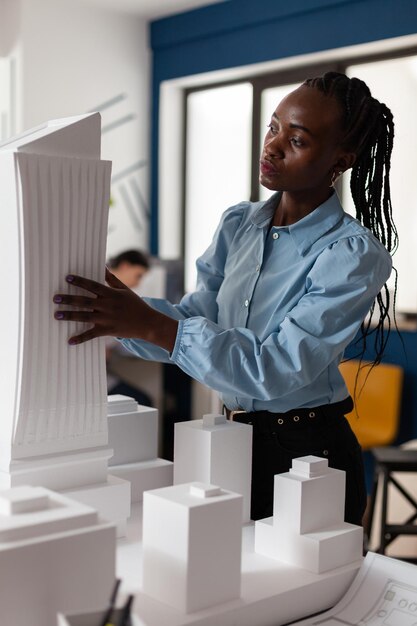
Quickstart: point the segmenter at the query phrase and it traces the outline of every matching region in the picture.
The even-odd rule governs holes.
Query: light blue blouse
[[[279,192],[265,202],[243,202],[225,211],[210,247],[197,261],[198,281],[196,292],[185,295],[178,306],[161,299],[146,299],[151,306],[180,321],[175,345],[172,354],[147,342],[131,339],[123,340],[124,345],[142,358],[174,363],[192,377],[219,392],[226,406],[231,409],[241,408],[247,411],[268,410],[272,412],[284,412],[293,408],[312,407],[343,400],[348,394],[338,368],[344,349],[355,336],[372,303],[391,273],[391,257],[379,241],[355,219],[343,211],[336,193],[306,217],[289,226],[269,228],[279,196]]]

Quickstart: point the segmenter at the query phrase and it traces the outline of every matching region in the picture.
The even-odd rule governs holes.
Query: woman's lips
[[[273,174],[277,173],[277,171],[270,161],[264,159],[260,159],[260,170],[262,174]]]

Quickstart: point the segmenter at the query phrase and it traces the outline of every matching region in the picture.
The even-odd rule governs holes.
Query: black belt
[[[338,418],[351,412],[354,406],[352,398],[349,395],[345,400],[334,403],[310,408],[300,408],[288,411],[284,413],[274,413],[267,411],[246,412],[241,410],[230,410],[225,407],[226,415],[227,419],[239,422],[261,426],[270,426],[293,427],[310,422],[311,423],[318,420]]]

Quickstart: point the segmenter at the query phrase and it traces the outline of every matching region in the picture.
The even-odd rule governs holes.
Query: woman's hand
[[[112,336],[143,339],[160,346],[171,352],[174,346],[178,326],[178,322],[166,316],[150,307],[138,296],[119,280],[106,268],[106,281],[109,287],[88,279],[73,275],[66,276],[67,282],[74,286],[81,287],[92,294],[85,296],[62,294],[56,294],[53,299],[55,304],[77,307],[77,310],[61,310],[56,312],[54,316],[57,320],[85,322],[94,325],[90,329],[77,336],[71,337],[68,342],[72,345],[79,344],[100,336]]]

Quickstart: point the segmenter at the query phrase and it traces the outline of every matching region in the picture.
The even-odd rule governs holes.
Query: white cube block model
[[[345,473],[328,467],[327,459],[309,456],[293,460],[292,467],[289,472],[274,477],[274,523],[281,528],[288,528],[299,534],[311,532],[325,527],[341,525],[344,521],[345,491]]]
[[[102,521],[94,509],[41,487],[20,486],[0,492],[0,602],[2,622],[15,626],[55,626],[57,611],[80,612],[102,607],[107,603],[115,579],[115,555],[116,535],[114,525]]]
[[[225,489],[242,494],[243,498],[243,505],[242,516],[243,522],[248,522],[250,518],[252,453],[252,426],[226,420],[226,416],[209,414],[204,416],[202,420],[197,420],[175,423],[174,456],[174,484],[178,484],[195,481],[219,485]]]
[[[123,395],[110,395],[108,399],[108,414],[109,444],[113,450],[113,456],[109,462],[112,475],[131,482],[131,502],[138,502],[142,500],[144,491],[172,485],[173,481],[173,463],[164,459],[158,458],[158,413],[157,409],[139,405],[134,399]]]
[[[68,346],[68,338],[89,328],[86,323],[57,321],[53,315],[58,306],[52,302],[56,293],[86,294],[84,290],[72,286],[64,280],[69,273],[79,274],[104,283],[108,214],[110,193],[111,163],[100,159],[101,119],[98,112],[77,117],[55,120],[0,144],[0,248],[7,263],[0,263],[0,280],[9,282],[8,306],[0,308],[0,325],[5,328],[0,365],[0,394],[2,405],[2,418],[0,424],[0,489],[29,484],[42,486],[58,491],[89,487],[86,496],[93,493],[92,484],[106,489],[105,502],[114,502],[111,519],[123,523],[126,507],[122,511],[115,508],[122,490],[109,482],[107,464],[112,452],[108,447],[105,339],[98,338],[78,346]]]
[[[157,409],[140,405],[132,398],[120,395],[108,396],[108,421],[109,445],[113,450],[113,456],[108,463],[112,466],[155,459],[158,455],[158,413]]]
[[[274,512],[273,517],[257,521],[255,525],[255,551],[259,553],[299,567],[320,573],[351,563],[360,559],[362,555],[363,531],[361,527],[344,522],[345,472],[328,467],[328,460],[312,456],[306,456],[293,461],[292,467],[289,472],[275,476],[274,495]]]
[[[242,496],[212,485],[197,483],[189,483],[145,492],[143,515],[143,589],[144,593],[185,613],[189,613],[240,597],[241,580],[242,518]]]

